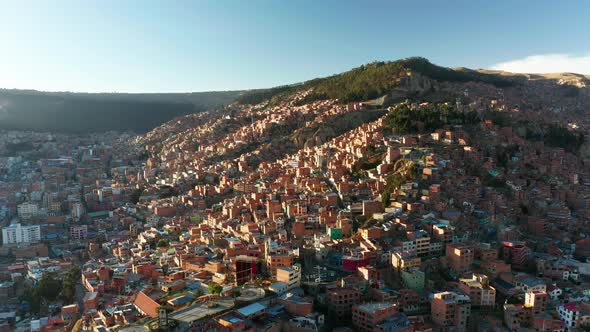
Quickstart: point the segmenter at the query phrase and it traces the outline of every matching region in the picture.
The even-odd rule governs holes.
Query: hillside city
[[[0,217],[2,233],[0,252],[0,331],[212,331],[229,332],[266,331],[318,332],[325,331],[400,332],[458,331],[590,331],[590,150],[583,136],[590,128],[590,79],[576,76],[549,77],[421,68],[413,64],[400,71],[378,62],[357,69],[366,75],[386,69],[397,73],[387,85],[364,91],[368,83],[340,83],[361,76],[358,72],[320,82],[253,92],[225,105],[175,118],[139,135],[120,131],[77,133],[7,130],[0,132]],[[331,84],[347,91],[340,97]]]

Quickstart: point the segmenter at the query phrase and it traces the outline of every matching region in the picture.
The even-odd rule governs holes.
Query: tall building
[[[3,240],[3,244],[33,243],[39,242],[41,238],[40,225],[23,226],[19,223],[2,228],[2,232]]]
[[[411,268],[419,268],[421,263],[421,259],[417,255],[415,250],[411,250],[413,251],[409,251],[393,252],[391,259],[393,267],[396,271]]]
[[[505,262],[513,265],[514,266],[523,266],[527,261],[529,257],[529,250],[523,242],[518,242],[504,241],[502,244],[501,254],[502,258]]]
[[[338,319],[345,319],[350,317],[352,310],[353,305],[360,303],[360,293],[358,289],[350,288],[335,288],[327,290],[327,300],[329,311]]]
[[[273,278],[276,278],[277,273],[277,269],[283,267],[291,267],[293,263],[293,257],[289,253],[289,251],[286,247],[279,245],[275,242],[271,241],[268,239],[265,244],[265,257],[267,270],[270,272]]]
[[[473,306],[482,307],[494,307],[495,301],[496,291],[494,287],[490,286],[489,281],[487,276],[483,274],[473,274],[472,278],[463,278],[459,279],[459,288],[466,294],[470,297],[471,303]]]
[[[416,290],[423,290],[425,283],[425,273],[417,268],[408,268],[410,269],[405,269],[401,271],[401,279],[404,286],[409,289]]]
[[[36,216],[39,214],[38,205],[34,203],[26,202],[19,205],[18,205],[17,209],[18,217],[25,220],[31,219],[31,218]]]
[[[575,302],[571,302],[569,303],[561,304],[557,306],[557,311],[562,321],[564,321],[566,326],[566,331],[570,331],[579,326],[581,314],[582,310],[579,304]]]
[[[427,232],[423,230],[417,230],[413,232],[412,232],[410,237],[416,244],[416,251],[418,256],[421,257],[428,256],[430,252],[430,245],[431,239]]]
[[[254,279],[256,275],[260,273],[262,269],[262,264],[260,259],[256,257],[252,257],[244,255],[236,256],[235,265],[236,281],[237,285],[241,285]]]
[[[547,293],[544,291],[534,291],[532,290],[525,293],[525,307],[532,308],[532,312],[534,315],[541,314],[545,312],[547,307]]]
[[[71,211],[72,217],[75,221],[79,221],[80,219],[83,215],[85,213],[84,208],[81,202],[74,202],[72,206],[72,210]]]
[[[455,243],[453,244],[447,244],[446,251],[446,256],[449,261],[449,264],[452,270],[458,273],[462,273],[470,271],[474,256],[474,251],[472,247],[464,245],[460,243]]]
[[[72,239],[81,240],[79,239],[84,239],[87,237],[88,231],[87,225],[77,225],[75,226],[71,226],[70,229],[70,238]]]
[[[466,331],[468,321],[471,311],[471,305],[469,297],[466,295],[460,294],[453,292],[441,292],[439,293],[434,293],[431,303],[431,317],[434,323],[440,326],[447,327],[453,327],[458,331]]]
[[[293,267],[285,267],[277,268],[277,278],[276,276],[277,281],[286,283],[289,290],[295,288],[300,287],[301,277],[301,269],[299,264],[294,264]]]

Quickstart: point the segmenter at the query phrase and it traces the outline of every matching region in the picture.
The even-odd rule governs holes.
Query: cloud
[[[535,55],[510,61],[498,63],[492,66],[492,69],[520,73],[550,73],[569,72],[583,74],[590,74],[590,54],[578,55],[579,56],[568,54],[547,54],[545,55]]]

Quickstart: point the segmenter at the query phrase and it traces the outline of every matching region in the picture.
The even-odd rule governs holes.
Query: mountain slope
[[[376,120],[385,114],[387,107],[408,99],[416,104],[427,103],[453,105],[458,102],[469,106],[463,110],[483,109],[496,114],[493,110],[511,111],[501,115],[507,122],[533,118],[546,129],[539,131],[531,131],[530,136],[543,141],[543,133],[554,127],[562,129],[570,125],[569,119],[586,119],[577,115],[586,112],[584,107],[590,100],[589,89],[573,85],[563,80],[566,75],[551,77],[474,70],[463,68],[453,69],[437,66],[422,58],[411,58],[397,61],[370,63],[341,74],[291,85],[246,92],[238,97],[235,102],[215,112],[200,113],[199,117],[189,116],[172,121],[143,136],[137,138],[137,143],[147,146],[159,156],[159,151],[170,151],[180,149],[190,151],[207,166],[230,160],[251,161],[253,165],[274,160],[278,157],[318,146],[363,125]],[[433,124],[465,123],[439,119],[438,108],[416,120],[408,116],[408,128],[437,129]],[[480,110],[478,114],[468,113],[474,120],[482,120],[483,114]],[[363,107],[356,104],[347,104],[351,101],[362,101]],[[574,126],[585,127],[586,123],[579,121]],[[559,131],[560,141],[567,132]],[[562,112],[562,117],[555,117],[554,112]],[[368,99],[378,98],[380,102]],[[466,116],[458,114],[461,119]],[[575,141],[577,136],[570,139]]]
[[[268,99],[278,98],[299,91],[313,89],[313,93],[309,94],[301,103],[317,100],[337,99],[342,103],[354,101],[364,101],[382,96],[389,93],[393,89],[404,85],[410,76],[417,75],[424,76],[436,81],[445,82],[479,82],[491,84],[497,87],[507,87],[520,84],[527,78],[522,75],[513,75],[509,77],[493,73],[487,73],[470,70],[457,70],[438,66],[431,63],[425,58],[414,57],[400,60],[387,62],[375,62],[364,65],[343,73],[324,78],[315,79],[299,84],[249,92],[237,98],[238,102],[245,104],[256,104]]]

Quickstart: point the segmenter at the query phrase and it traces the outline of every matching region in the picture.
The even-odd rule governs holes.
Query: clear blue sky
[[[590,57],[590,1],[491,1],[487,0],[441,1],[304,1],[294,0],[260,1],[256,0],[168,1],[87,0],[65,1],[0,1],[0,88],[27,88],[56,91],[178,92],[241,89],[268,87],[334,74],[374,60],[391,60],[411,56],[423,56],[440,65],[485,68],[535,55],[559,55],[573,58],[584,66]]]

